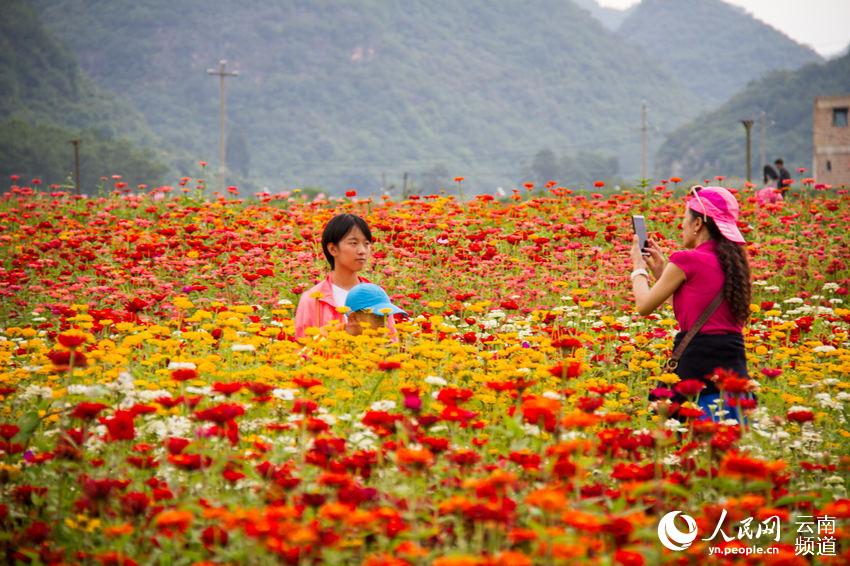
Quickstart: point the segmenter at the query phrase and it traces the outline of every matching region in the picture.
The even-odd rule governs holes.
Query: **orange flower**
[[[600,421],[600,417],[596,415],[579,411],[574,411],[563,418],[561,422],[562,426],[566,428],[586,428],[595,425]]]
[[[163,531],[180,532],[184,532],[191,523],[193,519],[193,515],[190,511],[175,509],[171,509],[160,512],[156,517],[154,522],[159,529]]]
[[[728,453],[721,464],[720,473],[724,475],[739,477],[743,479],[765,479],[769,478],[771,474],[781,470],[786,466],[782,461],[770,462],[760,460],[736,453]]]
[[[379,555],[368,556],[363,563],[363,566],[410,566],[410,563],[404,560],[392,556],[388,554],[383,554]]]
[[[481,566],[481,561],[479,557],[468,555],[458,555],[454,556],[437,558],[432,562],[432,566]]]
[[[108,537],[117,537],[131,534],[135,531],[132,525],[128,523],[123,524],[117,525],[104,528],[103,533]]]
[[[396,459],[399,465],[403,466],[407,466],[415,468],[427,468],[434,462],[434,454],[429,449],[417,449],[399,448],[396,452]]]
[[[472,505],[471,501],[465,497],[461,496],[453,496],[440,503],[438,507],[439,514],[444,515],[466,510]]]
[[[490,563],[495,566],[532,566],[533,562],[529,557],[521,553],[513,551],[505,551],[498,554]]]
[[[567,499],[564,493],[560,489],[542,488],[531,492],[526,496],[525,501],[527,504],[541,509],[548,512],[555,512],[563,510],[567,505]]]
[[[850,499],[843,498],[830,503],[824,506],[821,512],[824,515],[834,516],[840,519],[846,519],[850,518]]]
[[[346,519],[352,512],[352,507],[349,505],[333,502],[324,503],[319,510],[319,516],[326,519],[337,521]]]

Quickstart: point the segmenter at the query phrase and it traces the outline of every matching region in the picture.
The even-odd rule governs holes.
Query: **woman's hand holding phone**
[[[648,239],[643,255],[646,264],[653,275],[657,279],[660,277],[667,262],[667,259],[662,250],[654,240]]]

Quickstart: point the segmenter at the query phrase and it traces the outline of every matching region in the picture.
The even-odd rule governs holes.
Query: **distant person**
[[[783,194],[788,190],[790,184],[793,180],[788,170],[784,166],[784,162],[782,158],[777,158],[774,163],[778,175],[776,188]]]
[[[763,180],[765,187],[772,187],[776,188],[778,178],[778,174],[774,168],[769,164],[765,164],[763,171]]]
[[[360,283],[368,283],[367,279],[357,276],[367,265],[370,257],[373,238],[368,225],[364,219],[358,216],[346,213],[335,216],[325,226],[322,236],[322,249],[331,269],[328,277],[302,294],[296,311],[295,322],[295,338],[304,336],[306,329],[310,327],[322,327],[333,321],[346,322],[346,316],[336,308],[344,306],[349,291]]]
[[[771,203],[779,202],[783,200],[781,191],[777,187],[777,183],[779,175],[775,169],[770,164],[765,164],[763,171],[764,187],[756,192],[757,200],[760,206]]]
[[[635,304],[640,315],[648,316],[672,296],[674,314],[680,329],[674,340],[674,352],[680,350],[679,345],[692,328],[697,328],[690,341],[686,342],[674,371],[690,388],[674,387],[664,395],[678,403],[698,392],[698,404],[705,418],[715,419],[711,406],[718,400],[731,372],[740,378],[748,378],[745,345],[742,330],[750,318],[751,280],[744,237],[737,225],[739,206],[734,195],[727,188],[694,186],[691,190],[682,221],[681,242],[685,249],[674,253],[667,260],[656,242],[649,240],[645,252],[640,249],[638,237],[634,237],[631,254],[634,270],[631,275]],[[723,406],[731,418],[737,418],[736,407],[742,399],[735,393],[723,392]],[[716,373],[727,376],[719,386],[711,379]],[[650,286],[650,271],[657,281]]]
[[[407,313],[392,303],[385,290],[380,286],[370,283],[361,283],[352,288],[347,295],[345,306],[350,309],[346,326],[346,331],[355,336],[362,334],[364,329],[376,329],[388,326],[394,339],[394,328],[391,322],[395,314],[407,315]]]

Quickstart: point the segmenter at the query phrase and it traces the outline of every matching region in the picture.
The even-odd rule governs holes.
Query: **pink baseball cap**
[[[735,243],[744,244],[745,240],[737,225],[739,206],[735,196],[727,189],[719,186],[703,187],[698,185],[691,188],[690,197],[687,202],[687,206],[696,213],[705,215],[713,219],[719,230],[726,238]]]

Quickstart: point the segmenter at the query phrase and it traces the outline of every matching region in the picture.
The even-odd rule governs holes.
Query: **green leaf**
[[[790,495],[781,498],[774,503],[774,507],[781,507],[802,502],[811,502],[815,501],[816,497],[809,495]]]
[[[18,421],[17,424],[20,430],[12,439],[12,442],[25,443],[32,437],[35,431],[41,423],[41,419],[37,411],[30,411],[22,416]]]

